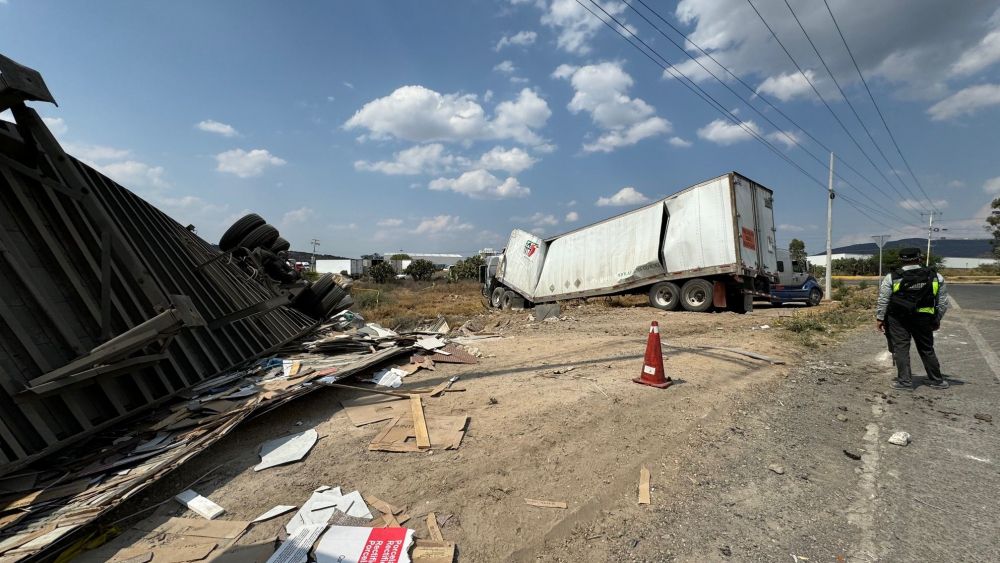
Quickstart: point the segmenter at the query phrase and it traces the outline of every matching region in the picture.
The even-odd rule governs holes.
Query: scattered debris
[[[286,525],[285,529],[288,534],[293,535],[302,527],[313,525],[326,525],[337,510],[349,516],[371,520],[373,516],[359,491],[354,491],[345,495],[341,493],[340,487],[335,487],[322,490],[317,489],[305,504],[298,511]]]
[[[638,504],[643,505],[649,505],[651,501],[650,492],[650,472],[644,464],[640,471],[640,476],[638,490]]]
[[[732,556],[732,551],[730,547],[728,546],[723,546],[718,549],[723,556],[728,557]]]
[[[267,563],[306,563],[308,559],[309,553],[312,549],[316,541],[326,528],[326,524],[313,524],[311,525],[304,525],[296,529],[290,536],[267,561]]]
[[[282,437],[264,443],[260,449],[261,462],[252,469],[257,471],[298,461],[304,458],[316,443],[318,439],[318,435],[314,428],[303,432]]]
[[[552,318],[558,318],[561,314],[561,308],[557,301],[552,303],[536,304],[532,312],[535,320],[542,321]]]
[[[911,439],[910,434],[903,431],[893,433],[888,440],[889,443],[900,446],[905,446],[909,444]]]
[[[422,404],[422,399],[418,394],[410,397],[411,415],[413,420],[416,442],[418,449],[428,449],[431,445],[430,437],[424,415]]]
[[[531,506],[545,508],[550,508],[567,509],[568,507],[567,502],[530,499],[526,498],[525,501],[526,504]]]
[[[260,515],[251,521],[254,523],[258,523],[269,520],[295,509],[297,507],[293,505],[278,505]]]
[[[367,448],[371,451],[408,452],[423,451],[416,443],[417,436],[412,416],[394,418],[372,441]],[[468,416],[459,415],[455,416],[427,415],[425,421],[430,440],[430,448],[438,450],[458,449],[465,434],[465,428],[468,422]]]
[[[415,342],[415,346],[429,351],[433,351],[442,348],[446,346],[446,342],[438,337],[426,337],[420,339]]]
[[[431,540],[440,542],[445,540],[444,539],[436,520],[436,516],[434,512],[429,512],[425,520],[429,535]]]
[[[454,542],[421,540],[417,539],[412,554],[413,563],[451,563],[455,560],[456,546]]]
[[[225,513],[225,509],[215,503],[209,499],[192,490],[188,489],[176,495],[175,500],[206,519],[211,520]]]
[[[782,466],[778,464],[769,464],[768,469],[775,473],[779,475],[783,475],[785,472],[785,468]]]
[[[398,368],[389,368],[376,372],[373,376],[370,381],[381,387],[396,388],[401,387],[403,377],[409,376],[409,372]]]
[[[843,452],[846,456],[853,460],[858,461],[862,459],[862,458],[861,454],[855,452],[844,448]]]
[[[848,421],[848,417],[842,414],[837,414],[836,417],[837,420],[841,422],[845,422]]]
[[[992,417],[990,414],[978,413],[977,413],[973,415],[975,419],[986,422],[992,422]]]
[[[410,413],[410,405],[400,397],[388,397],[381,394],[377,395],[366,395],[349,398],[341,398],[340,402],[352,424],[358,427],[399,417]]]
[[[405,528],[373,528],[338,526],[331,526],[320,539],[315,548],[315,556],[317,563],[329,563],[349,561],[369,561],[383,563],[409,563],[411,560],[408,554],[413,540],[413,530]]]

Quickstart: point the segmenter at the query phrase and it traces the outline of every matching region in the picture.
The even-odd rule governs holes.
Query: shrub
[[[370,267],[368,273],[369,277],[374,281],[381,284],[387,283],[395,278],[396,273],[392,265],[387,262],[378,262]]]
[[[450,269],[450,276],[454,279],[478,279],[480,267],[485,264],[484,257],[477,255],[466,259],[460,260]]]
[[[862,290],[867,289],[869,286],[868,280],[861,280],[858,285],[858,288]]]
[[[427,260],[422,259],[418,259],[411,262],[404,271],[405,274],[411,276],[414,281],[430,280],[436,269],[433,263]]]

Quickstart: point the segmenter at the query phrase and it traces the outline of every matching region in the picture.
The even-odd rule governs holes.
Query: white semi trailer
[[[491,257],[482,271],[483,293],[492,307],[513,308],[568,299],[646,292],[652,306],[666,310],[707,311],[713,307],[745,312],[752,310],[753,296],[768,298],[771,285],[776,282],[777,265],[772,190],[734,172],[692,186],[638,209],[546,239],[516,228],[501,256]]]

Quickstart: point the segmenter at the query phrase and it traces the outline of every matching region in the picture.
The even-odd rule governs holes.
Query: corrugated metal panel
[[[0,410],[0,475],[174,396],[182,390],[273,349],[311,329],[317,321],[284,305],[213,329],[188,323],[171,334],[155,332],[137,348],[108,355],[107,363],[57,376],[52,374],[128,330],[182,310],[209,322],[259,305],[277,296],[266,280],[251,277],[235,264],[220,259],[202,268],[197,267],[220,254],[207,243],[128,190],[64,153],[31,108],[15,108],[15,116],[38,142],[25,143],[13,125],[0,120]]]
[[[597,290],[627,284],[662,275],[664,271],[660,259],[660,241],[664,219],[664,204],[660,202],[560,237],[550,242],[539,281],[533,295],[533,300],[542,300],[562,294]]]

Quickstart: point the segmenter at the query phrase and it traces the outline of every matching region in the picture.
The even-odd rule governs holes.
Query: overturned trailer
[[[281,260],[288,244],[261,218],[253,214],[238,221],[223,237],[221,252],[135,194],[65,152],[28,101],[56,103],[39,73],[0,55],[0,111],[11,109],[16,124],[0,120],[0,476],[163,402],[212,377],[272,351],[314,329],[326,316],[351,304],[345,288],[329,275],[314,284],[299,279]]]
[[[734,171],[690,187],[635,210],[546,239],[515,228],[502,255],[489,258],[482,271],[483,293],[493,307],[510,308],[567,299],[630,293],[647,293],[651,305],[668,311],[679,307],[698,313],[716,307],[742,312],[751,311],[753,297],[769,297],[770,285],[776,281],[775,232],[772,191]]]

